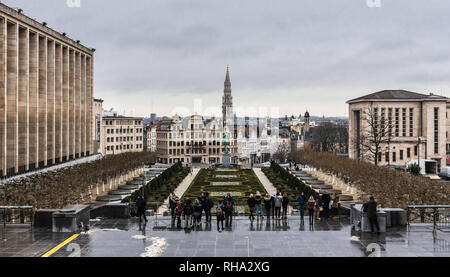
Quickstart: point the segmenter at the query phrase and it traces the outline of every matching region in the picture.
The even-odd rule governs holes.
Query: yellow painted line
[[[61,248],[63,247],[79,236],[81,234],[74,234],[63,242],[58,245],[40,257],[48,257],[55,253],[57,251]]]

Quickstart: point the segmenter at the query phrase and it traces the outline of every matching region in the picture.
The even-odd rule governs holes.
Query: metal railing
[[[408,232],[411,227],[411,223],[417,224],[428,225],[432,224],[434,233],[437,230],[450,230],[450,205],[412,205],[408,206],[407,213],[407,218]]]
[[[1,214],[0,219],[0,224],[6,227],[6,225],[15,224],[28,224],[31,226],[33,225],[34,213],[34,208],[31,206],[0,206],[0,210]]]

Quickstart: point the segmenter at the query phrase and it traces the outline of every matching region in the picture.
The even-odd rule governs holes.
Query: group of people
[[[181,228],[182,220],[184,220],[184,228],[189,229],[195,226],[200,226],[202,221],[202,214],[204,212],[207,225],[211,223],[211,211],[215,204],[209,196],[208,192],[204,192],[193,201],[188,196],[182,202],[173,192],[169,198],[168,208],[170,209],[172,220],[172,226],[176,224],[177,228]],[[272,219],[277,220],[287,219],[289,200],[287,193],[281,194],[280,190],[273,195],[267,194],[263,197],[258,190],[255,195],[251,194],[247,201],[249,212],[249,219],[253,221],[256,217],[262,219],[266,216],[268,220],[272,217]],[[304,220],[305,210],[308,210],[309,221],[310,225],[314,225],[314,219],[321,220],[321,215],[328,220],[331,214],[335,218],[339,218],[340,201],[338,194],[334,193],[332,198],[326,190],[323,194],[319,194],[315,199],[312,195],[308,198],[303,191],[298,197],[297,201],[299,205],[300,216],[302,221]],[[231,192],[227,194],[223,200],[219,200],[215,209],[217,221],[217,230],[224,230],[224,222],[226,227],[232,227],[235,199],[231,196]],[[375,226],[379,232],[379,227],[377,217],[377,204],[372,196],[370,201],[364,204],[363,210],[368,216],[373,233]],[[141,196],[136,200],[137,212],[140,221],[143,219],[148,222],[145,214],[146,202]],[[264,207],[265,213],[263,212]]]

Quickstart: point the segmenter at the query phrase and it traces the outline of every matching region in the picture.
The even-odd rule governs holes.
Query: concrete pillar
[[[53,40],[47,39],[47,161],[48,159],[47,165],[52,165],[55,161],[55,43]]]
[[[39,168],[47,165],[47,41],[45,37],[39,36],[39,79],[38,83],[39,95],[38,94],[39,102],[38,104],[39,108],[39,136],[38,138]]]
[[[18,25],[8,22],[7,25],[7,68],[6,72],[8,72],[6,81],[7,99],[7,135],[7,168],[10,174],[17,173],[18,165],[18,113],[18,103],[17,99],[18,93],[18,38],[17,40],[18,32]]]
[[[29,129],[28,115],[29,91],[28,87],[29,81],[29,71],[29,46],[28,29],[19,27],[19,48],[18,57],[19,61],[18,90],[18,151],[18,160],[19,172],[24,172],[29,170],[29,150],[28,146],[29,140]]]
[[[87,112],[88,110],[87,117],[87,121],[86,119],[87,124],[86,147],[89,154],[93,154],[93,151],[92,128],[91,127],[93,123],[92,124],[93,95],[93,62],[91,58],[92,57],[86,57],[86,90]]]
[[[72,160],[75,156],[75,102],[74,93],[75,95],[74,89],[75,91],[75,73],[74,75],[75,69],[75,57],[74,52],[71,48],[69,51],[69,150],[70,148],[69,155]]]
[[[76,158],[80,157],[81,151],[81,121],[80,123],[81,117],[80,119],[81,113],[81,96],[81,59],[80,54],[79,52],[75,52],[75,89],[74,94],[75,104],[74,109],[75,107],[75,158]]]
[[[69,136],[69,113],[70,109],[69,86],[69,50],[67,47],[63,47],[62,54],[63,55],[62,60],[62,106],[63,104],[62,113],[62,126],[63,130],[62,139],[62,151],[63,161],[68,160],[70,154],[69,141],[70,137]]]
[[[63,156],[62,152],[63,128],[63,119],[62,114],[63,107],[62,102],[63,104],[62,81],[63,74],[62,67],[62,45],[58,43],[55,46],[55,162],[62,162],[62,158]]]
[[[81,104],[80,106],[81,118],[80,120],[82,125],[81,130],[81,152],[82,156],[85,156],[87,151],[86,150],[86,145],[87,139],[86,137],[87,129],[91,127],[91,126],[87,124],[86,117],[86,63],[86,57],[83,53],[81,56],[81,91],[80,89],[81,97]]]
[[[6,176],[7,169],[6,165],[7,149],[7,104],[6,106],[7,98],[7,88],[6,90],[7,77],[6,73],[7,67],[7,63],[6,59],[7,55],[7,39],[6,35],[7,33],[6,22],[4,18],[0,18],[0,80],[0,177]]]
[[[32,170],[38,167],[39,159],[39,94],[38,90],[39,74],[39,62],[38,55],[39,51],[38,44],[38,34],[30,31],[29,36],[29,152],[30,158],[29,156],[30,169]]]

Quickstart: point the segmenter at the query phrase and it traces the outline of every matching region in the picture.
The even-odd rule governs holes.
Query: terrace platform
[[[169,217],[158,217],[158,222],[152,216],[146,225],[140,224],[136,218],[128,219],[105,219],[91,220],[91,230],[80,235],[51,255],[51,257],[65,257],[78,254],[67,250],[80,249],[79,255],[83,257],[152,257],[156,256],[169,257],[294,257],[363,257],[368,256],[395,257],[450,257],[450,233],[438,231],[435,237],[429,227],[415,228],[408,233],[405,229],[391,230],[386,233],[378,234],[367,233],[363,234],[352,232],[348,217],[339,220],[317,221],[312,229],[306,216],[303,225],[298,217],[288,217],[287,221],[282,222],[253,221],[253,225],[246,217],[236,217],[233,223],[233,228],[221,232],[217,231],[215,219],[210,226],[203,223],[199,230],[187,230],[171,228]],[[50,230],[8,227],[0,243],[0,256],[7,257],[41,256],[73,235],[71,234],[53,234]],[[366,249],[380,249],[372,253]]]

